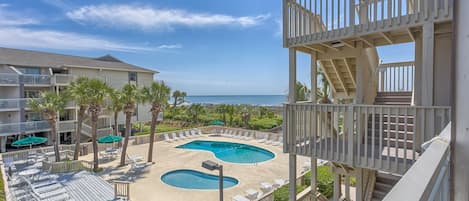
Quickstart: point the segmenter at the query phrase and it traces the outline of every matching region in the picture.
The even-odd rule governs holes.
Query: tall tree
[[[199,115],[203,113],[204,111],[204,107],[200,104],[193,104],[188,108],[188,112],[191,117],[192,117],[192,121],[198,123],[199,121]]]
[[[170,88],[163,82],[153,82],[149,87],[145,87],[142,91],[143,97],[144,102],[150,103],[151,107],[150,111],[152,115],[152,118],[150,130],[150,143],[148,153],[148,157],[147,161],[152,163],[153,148],[154,144],[155,132],[157,124],[157,119],[164,106],[167,105],[168,101],[170,97]]]
[[[243,121],[243,123],[246,129],[248,129],[250,128],[249,121],[254,112],[254,110],[252,106],[246,105],[241,107],[243,108],[240,111],[241,117]]]
[[[220,114],[223,122],[226,126],[226,111],[227,113],[226,107],[228,107],[224,104],[221,104],[216,107],[216,112]]]
[[[57,119],[58,113],[64,111],[66,103],[66,98],[61,95],[54,92],[46,92],[41,94],[41,99],[33,99],[28,102],[29,106],[33,111],[42,113],[44,119],[46,119],[50,126],[51,130],[49,138],[53,143],[54,147],[55,157],[56,161],[59,162],[60,158],[58,147],[59,141],[60,140],[57,136]]]
[[[88,110],[87,95],[88,97],[87,90],[88,86],[87,86],[89,79],[86,77],[80,77],[75,80],[76,81],[71,82],[68,88],[67,89],[67,93],[68,97],[75,102],[75,104],[79,106],[77,117],[77,123],[75,135],[74,139],[75,147],[74,156],[74,160],[78,160],[80,148],[81,137],[81,133],[83,122],[84,119],[86,114],[85,115],[87,108]]]
[[[236,113],[236,108],[232,105],[227,105],[226,108],[226,113],[228,114],[229,118],[229,126],[232,126],[233,124],[233,120]]]
[[[93,152],[93,170],[98,172],[99,166],[98,159],[98,155],[99,149],[98,151],[97,136],[97,124],[99,115],[105,107],[105,104],[111,90],[111,89],[104,81],[97,79],[89,79],[88,83],[87,94],[88,112],[91,117],[90,119],[92,131],[91,129],[92,136]]]
[[[311,92],[306,85],[298,81],[297,81],[295,85],[296,95],[295,100],[298,101],[307,101],[309,97],[310,92]]]
[[[181,92],[180,96],[181,94],[181,100],[182,98],[181,102],[184,103],[185,102],[185,98],[187,95],[187,93],[185,92]]]
[[[175,90],[172,94],[172,96],[174,100],[173,107],[177,107],[175,106],[177,105],[179,100],[181,96],[181,92],[179,90]]]
[[[333,102],[329,99],[330,95],[329,83],[323,71],[318,71],[318,76],[322,86],[321,89],[322,90],[318,90],[316,96],[318,100],[319,103],[324,104],[329,104]]]
[[[123,111],[125,115],[125,134],[124,143],[122,149],[120,164],[120,166],[124,166],[125,165],[126,153],[128,145],[129,138],[131,133],[131,118],[135,111],[137,103],[141,101],[142,94],[135,84],[127,84],[125,85],[124,85],[121,91],[121,97],[124,104],[123,109]]]
[[[114,123],[114,127],[113,134],[116,135],[118,134],[118,122],[117,124],[119,112],[123,111],[124,103],[122,99],[122,95],[120,91],[115,89],[112,89],[110,95],[111,100],[111,104],[109,107],[110,110],[113,111],[114,119],[113,118]]]

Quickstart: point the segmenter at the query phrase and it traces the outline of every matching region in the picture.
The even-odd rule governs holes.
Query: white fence
[[[378,92],[409,92],[413,91],[414,85],[415,70],[415,66],[414,62],[400,62],[398,63],[393,63],[381,64],[378,69],[379,77],[378,85],[379,83]]]

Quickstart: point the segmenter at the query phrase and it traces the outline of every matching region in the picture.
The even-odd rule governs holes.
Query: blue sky
[[[189,95],[217,95],[286,94],[288,81],[288,51],[282,48],[281,27],[281,0],[170,0],[148,1],[96,0],[79,1],[61,0],[36,0],[4,1],[0,0],[0,46],[93,57],[111,54],[126,62],[159,71],[157,79],[166,81],[172,88],[187,91]],[[397,47],[383,47],[378,49],[381,59],[385,62],[413,60],[413,44],[404,44]],[[298,80],[309,83],[309,56],[299,53],[298,62]]]

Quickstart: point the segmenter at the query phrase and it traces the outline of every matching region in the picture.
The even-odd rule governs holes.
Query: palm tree
[[[153,82],[149,87],[145,87],[142,92],[143,96],[143,100],[151,104],[151,108],[150,110],[152,114],[152,118],[150,130],[150,142],[148,154],[148,162],[152,162],[153,147],[154,143],[155,133],[157,121],[159,114],[165,105],[167,104],[170,97],[170,88],[163,82]]]
[[[71,98],[71,100],[75,101],[75,104],[79,106],[77,117],[77,123],[75,135],[75,143],[74,160],[78,160],[80,148],[81,137],[81,133],[83,121],[85,117],[85,113],[88,107],[87,98],[87,90],[88,86],[87,86],[89,79],[86,77],[79,77],[69,85],[68,89],[66,94]]]
[[[221,115],[222,120],[225,125],[226,123],[226,116],[227,108],[226,110],[227,106],[225,104],[221,104],[217,106],[216,109],[217,113],[220,113]]]
[[[295,85],[296,95],[295,100],[298,101],[304,101],[308,100],[309,95],[311,91],[308,89],[306,85],[298,81],[297,81]]]
[[[53,142],[55,154],[55,158],[58,163],[60,161],[60,157],[58,148],[59,140],[61,140],[57,138],[57,119],[58,113],[64,111],[66,103],[65,97],[54,92],[46,92],[41,94],[41,99],[39,100],[33,99],[28,102],[29,106],[33,111],[42,113],[42,114],[49,124],[51,129],[49,139]]]
[[[118,118],[118,114],[123,110],[124,104],[122,99],[122,95],[120,91],[113,89],[112,88],[110,95],[111,100],[111,104],[109,107],[110,110],[113,111],[114,117],[114,127],[113,134],[116,135],[118,134],[118,122],[117,124]]]
[[[98,171],[99,167],[98,160],[98,155],[99,149],[98,151],[97,136],[97,125],[98,117],[102,110],[105,106],[106,101],[111,89],[104,81],[97,79],[89,79],[88,82],[87,94],[88,112],[91,117],[90,121],[92,130],[91,131],[92,136],[93,152],[94,157],[93,166],[93,171]]]
[[[250,128],[249,121],[251,117],[252,114],[254,113],[253,108],[253,107],[246,105],[245,107],[244,105],[240,111],[241,117],[243,121],[245,128],[248,129]]]
[[[236,112],[236,108],[232,105],[227,105],[226,108],[226,113],[228,114],[229,118],[229,126],[232,126],[233,120],[233,118]]]
[[[130,135],[131,131],[131,118],[135,111],[137,103],[141,101],[142,94],[135,84],[127,84],[125,85],[124,85],[121,91],[121,97],[124,104],[123,109],[123,111],[125,115],[125,134],[124,143],[122,149],[120,164],[120,166],[125,166],[126,152]]]
[[[182,103],[186,102],[185,101],[185,97],[187,96],[187,93],[185,92],[181,92],[180,96],[181,94]]]
[[[325,72],[319,71],[317,75],[321,77],[321,84],[322,86],[321,90],[318,90],[316,95],[319,102],[319,103],[324,104],[329,104],[332,102],[329,98],[330,96],[329,83],[324,73]]]
[[[188,108],[188,112],[191,117],[192,117],[192,121],[198,123],[198,119],[199,115],[203,113],[204,111],[204,107],[200,104],[193,104]]]
[[[174,107],[176,106],[178,102],[180,97],[181,97],[181,92],[178,90],[177,90],[173,92],[172,96],[174,99],[173,107]]]

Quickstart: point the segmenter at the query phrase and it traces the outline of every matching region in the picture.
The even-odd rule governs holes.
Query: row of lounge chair
[[[191,130],[187,130],[178,132],[168,133],[167,133],[163,135],[164,139],[164,141],[169,142],[193,138],[202,136],[202,134],[200,130],[198,129],[195,129]]]
[[[229,129],[220,129],[222,130],[217,130],[216,133],[221,136],[226,137],[240,139],[246,140],[257,139],[259,143],[264,143],[268,145],[279,146],[283,146],[283,136],[279,135],[264,134],[264,137],[259,139],[255,138],[257,137],[255,132],[239,130]]]
[[[273,184],[268,182],[264,182],[260,183],[260,191],[259,191],[255,189],[249,189],[245,191],[245,195],[239,195],[239,194],[232,197],[232,201],[250,201],[257,200],[261,198],[266,194],[288,183],[288,180],[280,179],[274,179]]]

